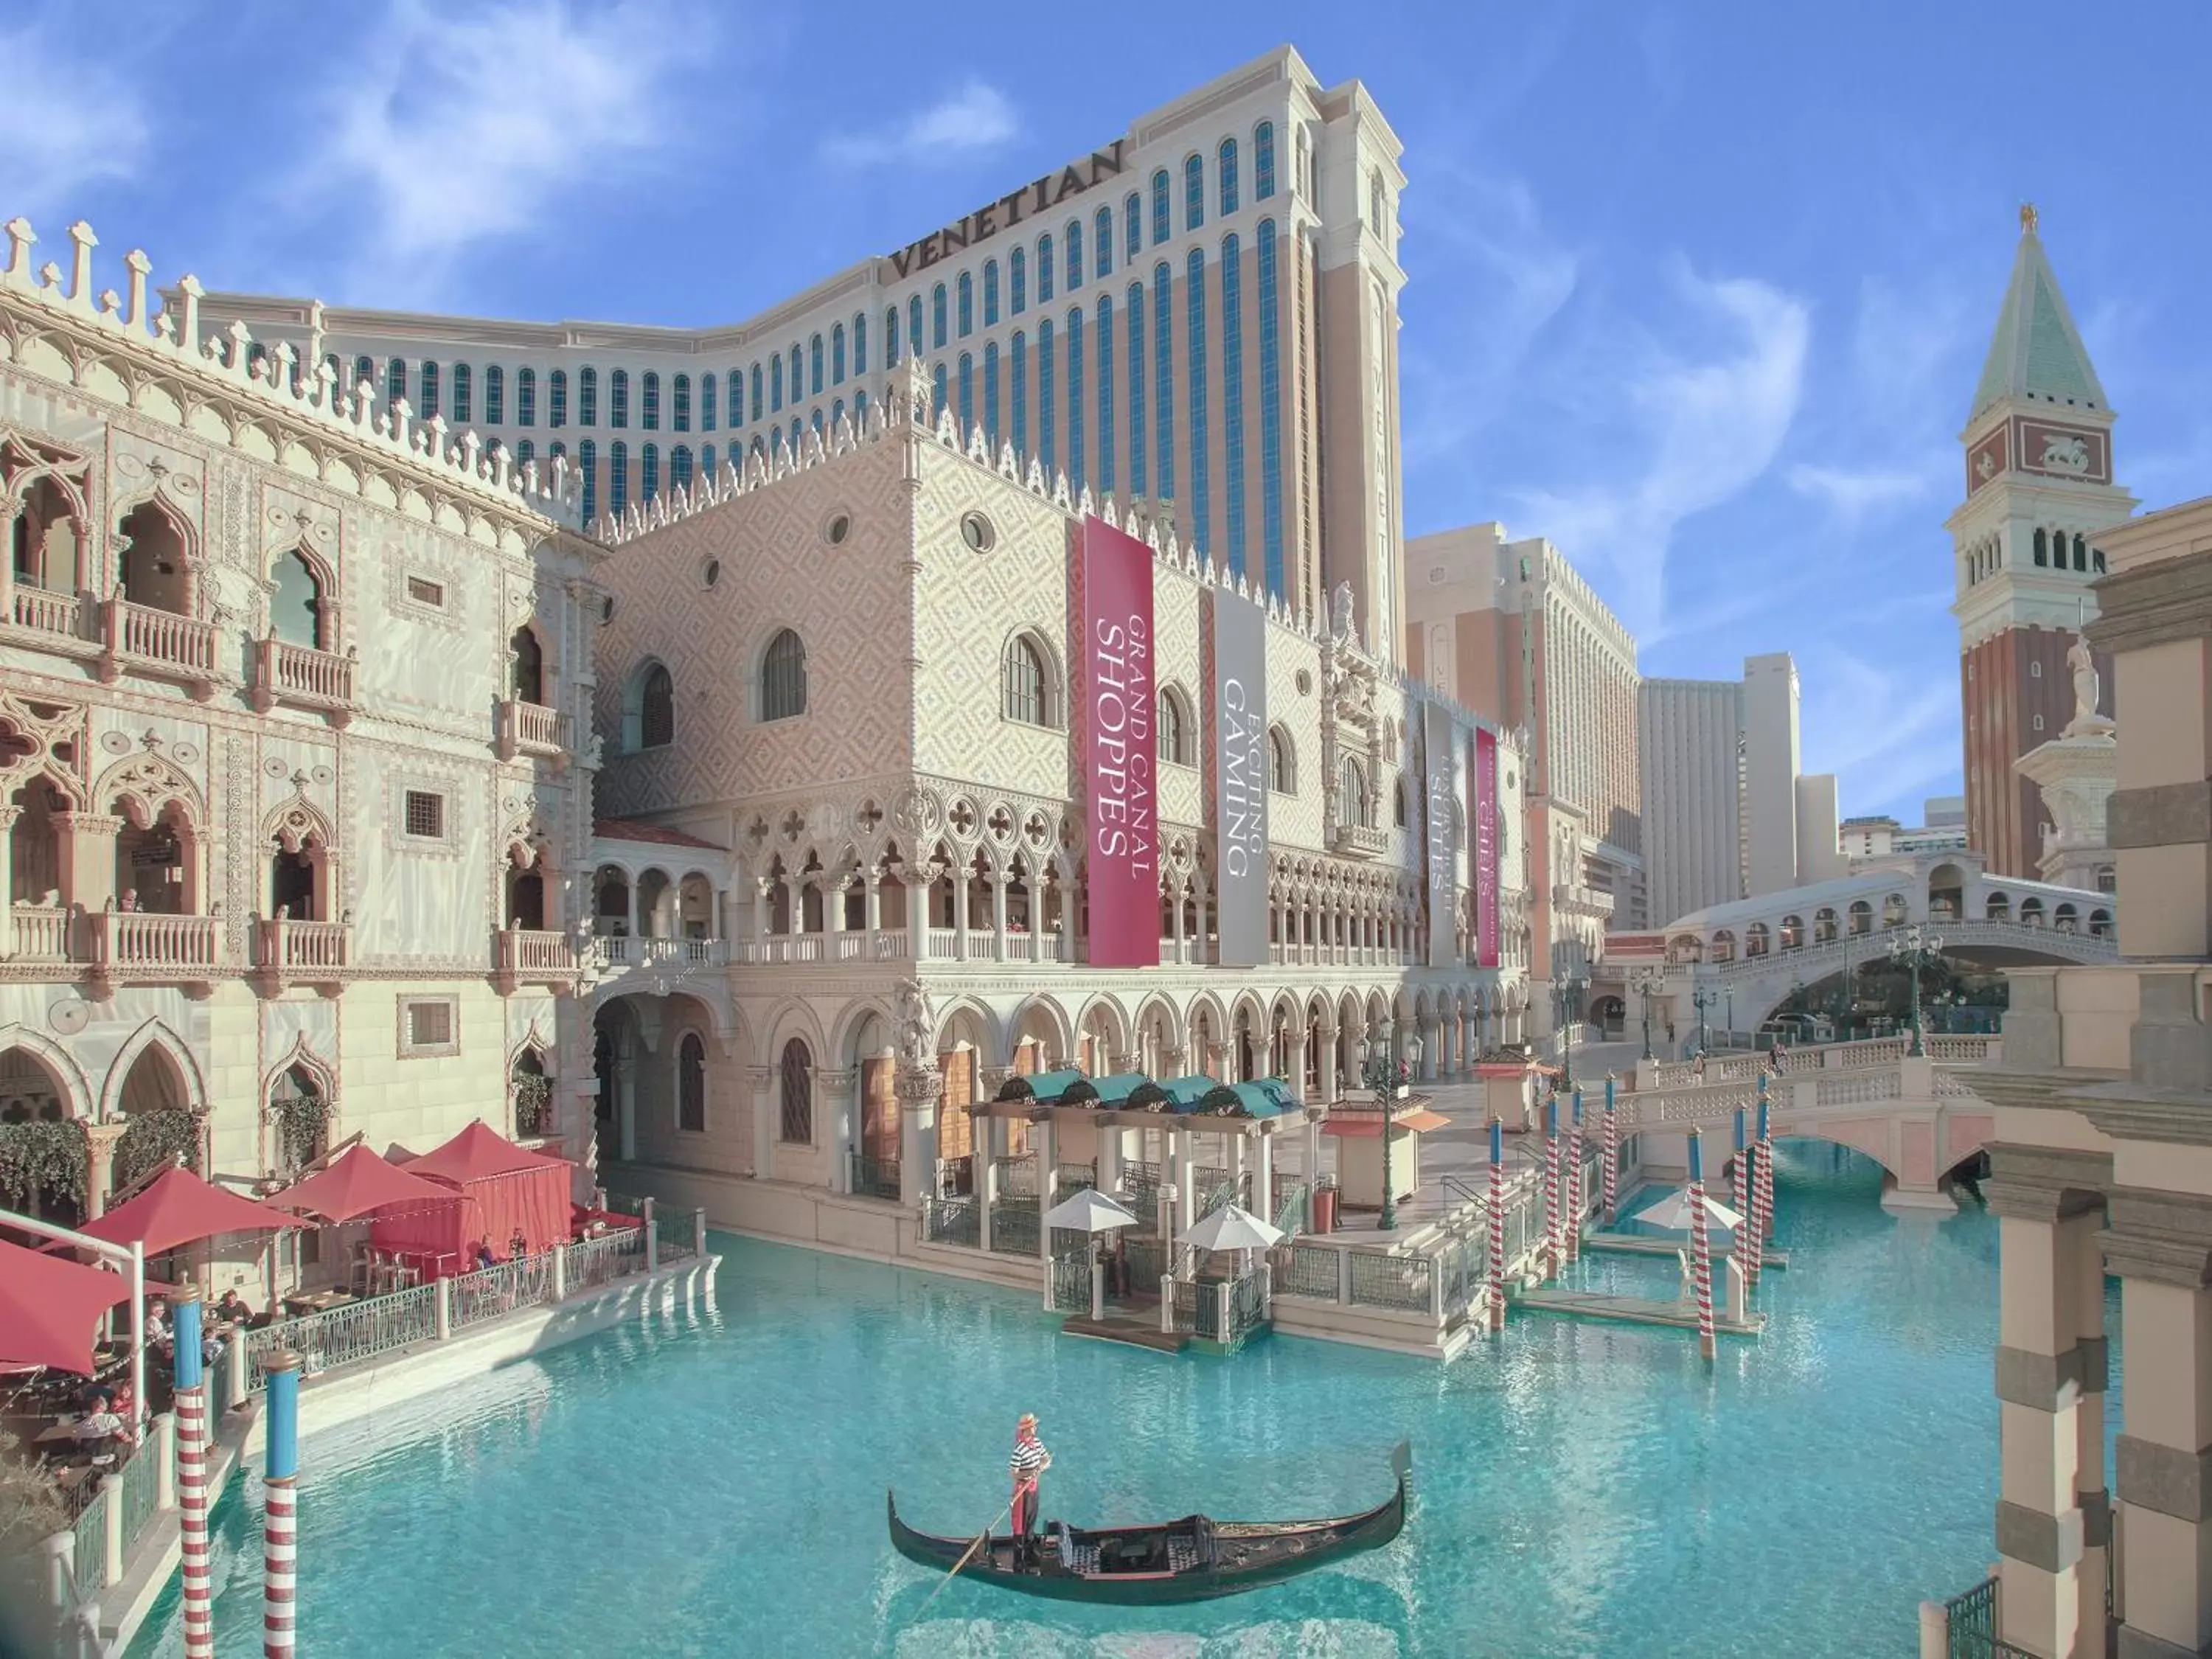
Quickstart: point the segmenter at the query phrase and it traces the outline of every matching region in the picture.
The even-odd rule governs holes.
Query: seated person
[[[111,1455],[117,1443],[127,1437],[126,1420],[114,1411],[105,1395],[95,1397],[94,1407],[71,1426],[71,1437],[80,1449],[89,1450],[94,1456]]]
[[[164,1347],[172,1340],[172,1334],[167,1318],[165,1304],[159,1300],[151,1300],[147,1305],[143,1329],[143,1340],[148,1346]]]
[[[227,1290],[211,1310],[216,1320],[225,1324],[243,1323],[251,1317],[251,1309],[234,1287]]]

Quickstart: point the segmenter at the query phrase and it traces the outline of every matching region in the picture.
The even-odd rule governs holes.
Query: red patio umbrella
[[[224,1234],[267,1231],[301,1224],[297,1218],[277,1213],[245,1197],[215,1186],[187,1170],[172,1167],[126,1202],[79,1230],[87,1235],[121,1245],[141,1240],[147,1257],[159,1256],[182,1245]]]
[[[506,1139],[478,1119],[432,1152],[410,1160],[405,1166],[409,1174],[437,1178],[459,1184],[507,1174],[553,1167],[567,1167],[567,1161],[532,1152]]]
[[[131,1285],[125,1277],[0,1242],[0,1353],[9,1363],[46,1366],[91,1376],[94,1337],[101,1317],[112,1307],[131,1298]]]
[[[324,1169],[261,1200],[270,1207],[310,1212],[332,1223],[344,1222],[392,1205],[413,1202],[454,1202],[457,1197],[453,1189],[391,1165],[365,1145],[355,1145]]]

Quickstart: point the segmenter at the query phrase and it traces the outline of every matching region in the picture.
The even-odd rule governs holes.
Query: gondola
[[[893,1494],[886,1494],[890,1538],[899,1553],[921,1565],[963,1574],[1019,1593],[1060,1600],[1122,1605],[1162,1605],[1222,1597],[1266,1586],[1395,1540],[1405,1522],[1410,1448],[1401,1443],[1391,1455],[1396,1488],[1389,1500],[1363,1513],[1328,1519],[1267,1522],[1218,1522],[1200,1514],[1159,1524],[1087,1530],[1049,1522],[1026,1558],[1013,1535],[949,1537],[920,1532],[901,1521]]]

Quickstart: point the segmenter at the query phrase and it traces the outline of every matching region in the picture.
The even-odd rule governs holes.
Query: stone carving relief
[[[2073,476],[2086,476],[2091,469],[2092,459],[2087,441],[2080,435],[2052,433],[2045,434],[2039,465],[2043,470]]]

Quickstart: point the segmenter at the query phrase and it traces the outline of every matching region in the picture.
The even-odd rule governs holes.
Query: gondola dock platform
[[[1586,1233],[1579,1244],[1581,1250],[1666,1256],[1674,1255],[1683,1248],[1679,1239],[1600,1231]],[[1769,1249],[1761,1258],[1762,1269],[1786,1269],[1789,1265],[1789,1253]],[[1716,1246],[1711,1254],[1716,1261],[1733,1255],[1732,1249]]]
[[[1695,1306],[1684,1301],[1638,1298],[1549,1286],[1521,1291],[1511,1297],[1511,1306],[1522,1311],[1692,1329],[1699,1323]],[[1753,1312],[1740,1322],[1717,1310],[1714,1328],[1722,1335],[1757,1336],[1763,1329],[1765,1316]]]

